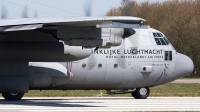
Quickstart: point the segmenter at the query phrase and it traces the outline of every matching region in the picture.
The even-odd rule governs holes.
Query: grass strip
[[[151,88],[151,97],[200,97],[200,84],[179,84],[169,83],[167,84]],[[30,90],[26,95],[25,93],[25,97],[132,97],[131,94],[110,95],[107,95],[105,90],[92,90],[88,91],[82,90],[64,90],[66,91],[60,90],[51,90],[53,91],[46,90],[42,91],[36,90]]]

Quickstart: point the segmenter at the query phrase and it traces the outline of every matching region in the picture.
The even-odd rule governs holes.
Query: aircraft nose
[[[189,75],[193,72],[194,68],[194,66],[193,62],[188,56],[178,53],[178,54],[177,58],[175,62],[176,62],[175,65],[175,77],[178,78],[183,77]]]

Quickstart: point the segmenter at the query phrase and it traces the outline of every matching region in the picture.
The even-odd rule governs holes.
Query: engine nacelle
[[[127,28],[105,28],[87,27],[72,27],[58,26],[57,31],[57,37],[66,42],[64,43],[71,46],[75,46],[92,47],[104,47],[109,48],[113,46],[117,46],[121,45],[123,37],[124,38],[132,35],[135,33],[133,29],[127,30]]]
[[[121,45],[122,41],[122,38],[124,34],[124,29],[120,28],[102,28],[102,38],[104,42],[104,46],[102,47],[106,47],[117,46]]]

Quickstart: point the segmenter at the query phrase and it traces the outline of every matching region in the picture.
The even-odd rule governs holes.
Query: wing
[[[51,26],[88,26],[106,25],[108,25],[118,22],[118,23],[135,24],[140,24],[145,21],[144,19],[135,17],[127,17],[121,16],[123,17],[118,16],[118,17],[82,17],[58,18],[31,18],[13,19],[8,19],[0,20],[0,31],[3,32],[12,31],[29,30],[43,28]]]
[[[138,25],[145,21],[144,19],[136,17],[129,17],[119,16],[117,17],[76,17],[56,18],[33,18],[13,19],[8,19],[0,20],[0,33],[2,34],[6,34],[8,35],[14,32],[20,33],[25,33],[17,37],[21,37],[24,36],[28,33],[27,32],[31,32],[31,31],[36,33],[36,31],[41,33],[49,35],[50,34],[55,38],[61,40],[66,41],[67,44],[76,46],[105,46],[111,43],[112,45],[112,42],[106,42],[102,40],[102,28],[133,28]],[[36,40],[40,41],[40,39],[37,38],[32,40]],[[31,37],[26,38],[27,41]],[[89,44],[91,43],[96,43],[93,45]],[[87,43],[83,45],[82,44],[83,42]],[[40,34],[36,35],[35,33],[36,36],[40,36]],[[121,32],[124,33],[124,31]],[[12,34],[15,35],[17,34]],[[23,40],[25,39],[20,39]]]

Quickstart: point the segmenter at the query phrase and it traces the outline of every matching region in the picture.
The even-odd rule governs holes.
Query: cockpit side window
[[[157,38],[155,38],[155,40],[157,44],[158,45],[162,45],[159,39]]]
[[[165,51],[165,61],[172,61],[172,51]]]
[[[172,51],[169,51],[169,60],[172,61]]]
[[[168,51],[165,51],[165,61],[168,61],[169,57]]]

